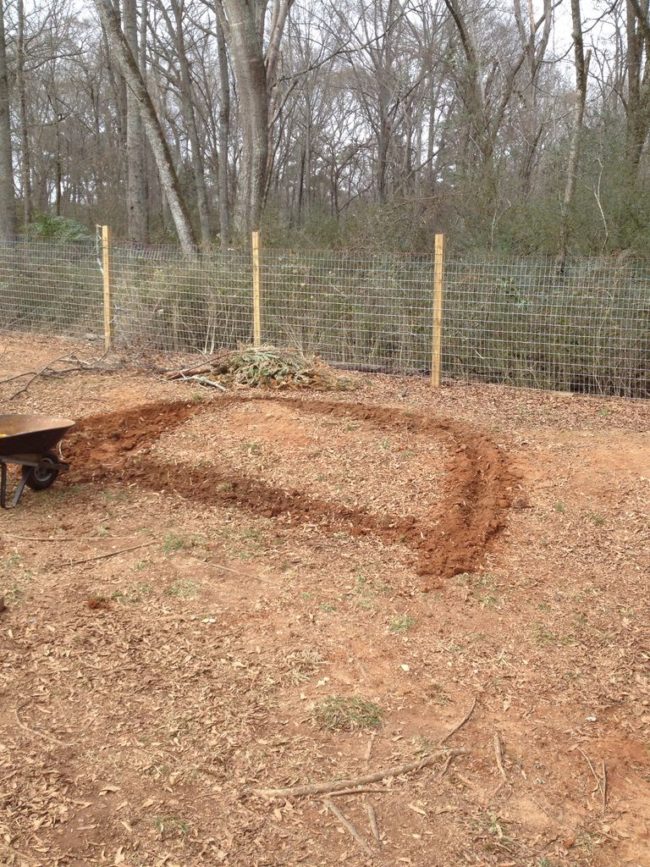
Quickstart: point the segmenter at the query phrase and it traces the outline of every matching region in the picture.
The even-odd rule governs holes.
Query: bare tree
[[[221,15],[221,22],[228,44],[238,89],[243,139],[243,155],[240,188],[240,207],[238,211],[238,228],[243,231],[258,229],[260,225],[266,180],[269,145],[268,133],[269,103],[268,86],[262,40],[259,30],[260,8],[254,3],[247,0],[217,0],[217,9]]]
[[[268,43],[265,50],[264,40],[267,6],[266,0],[217,0],[217,9],[229,48],[238,90],[243,138],[243,157],[240,205],[238,217],[239,228],[247,230],[259,228],[267,185],[269,166],[269,104],[278,65],[282,38],[287,16],[294,0],[273,0],[270,12]]]
[[[229,150],[231,113],[230,83],[226,43],[221,21],[217,15],[215,24],[217,45],[219,89],[220,102],[218,124],[218,179],[220,230],[221,247],[226,248],[229,244],[231,231],[230,222]]]
[[[584,60],[592,49],[589,112],[575,97],[553,37],[555,0],[319,0],[295,5],[283,0],[93,0],[117,26],[119,37],[79,10],[72,0],[16,1],[2,5],[9,43],[5,50],[5,93],[10,89],[11,109],[4,112],[4,214],[21,198],[21,222],[30,222],[35,211],[58,213],[88,222],[111,222],[117,233],[138,240],[174,229],[187,249],[193,248],[192,220],[203,245],[214,236],[218,217],[221,245],[229,245],[233,221],[240,233],[260,224],[265,205],[288,229],[311,233],[320,241],[357,237],[367,243],[412,243],[443,224],[468,246],[505,243],[558,253],[557,226],[564,226],[562,245],[601,250],[603,225],[607,247],[647,244],[650,77],[647,0],[597,0],[599,24],[582,22]],[[571,218],[582,192],[580,226]]]
[[[173,14],[173,22],[165,16],[176,49],[179,73],[179,94],[185,129],[190,145],[190,156],[198,210],[201,239],[204,246],[209,246],[211,236],[209,211],[202,146],[200,142],[195,106],[196,101],[187,50],[183,24],[186,12],[184,0],[170,0]]]
[[[627,126],[627,139],[626,144],[628,165],[631,179],[635,180],[638,174],[641,157],[650,129],[650,7],[649,0],[626,0],[627,71],[628,90],[626,106]]]
[[[530,189],[535,157],[544,129],[544,118],[539,109],[539,80],[544,66],[552,25],[552,0],[544,0],[544,13],[536,23],[535,19],[532,0],[528,0],[526,22],[520,0],[514,0],[514,13],[523,52],[525,56],[525,64],[528,80],[522,88],[522,98],[525,108],[523,121],[524,135],[524,152],[520,170],[525,195]],[[536,39],[541,26],[540,40]]]
[[[127,189],[126,196],[127,218],[127,232],[129,240],[142,243],[148,240],[147,191],[145,168],[145,145],[142,120],[137,99],[133,91],[127,87],[126,143],[127,165]],[[134,58],[139,57],[138,46],[138,33],[137,0],[123,0],[123,23],[125,39]],[[144,77],[144,68],[140,62],[140,72]],[[143,8],[140,15],[147,14]]]
[[[8,241],[14,238],[16,231],[16,219],[11,132],[9,77],[7,61],[4,10],[5,3],[0,2],[0,240]]]
[[[138,104],[146,134],[156,163],[160,180],[174,223],[182,249],[187,253],[193,253],[196,248],[196,241],[189,216],[172,159],[168,144],[163,132],[152,100],[141,74],[137,61],[130,49],[122,33],[119,22],[110,0],[93,0],[107,36],[109,44],[128,87],[132,92]]]
[[[567,255],[569,235],[569,218],[575,195],[576,183],[587,91],[587,80],[590,57],[589,51],[585,56],[580,7],[580,0],[571,0],[572,28],[576,85],[573,126],[567,164],[566,181],[561,211],[559,251],[558,256],[558,267],[561,273],[564,268]]]
[[[16,65],[16,88],[18,99],[20,130],[21,190],[22,194],[23,220],[25,227],[31,222],[32,214],[31,160],[27,110],[27,98],[25,76],[25,13],[23,0],[17,0],[16,8],[17,18]]]

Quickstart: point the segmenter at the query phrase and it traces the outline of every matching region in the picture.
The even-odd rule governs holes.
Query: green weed
[[[159,833],[162,839],[168,839],[172,837],[180,838],[186,836],[189,831],[189,824],[184,820],[174,816],[158,816],[154,818],[154,826]]]
[[[189,579],[178,579],[171,584],[165,591],[165,595],[183,599],[195,598],[198,594],[199,587],[195,582]]]
[[[189,544],[186,539],[174,533],[168,533],[163,540],[163,552],[166,554],[170,554],[188,547]]]
[[[408,632],[415,624],[415,619],[408,614],[404,614],[393,619],[389,627],[390,632],[400,634]]]
[[[314,712],[315,722],[323,729],[334,731],[352,731],[362,729],[375,729],[381,726],[383,715],[383,711],[378,705],[368,700],[358,697],[330,696],[316,705]]]

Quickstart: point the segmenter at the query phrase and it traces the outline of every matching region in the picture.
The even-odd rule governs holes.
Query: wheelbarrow
[[[14,508],[19,502],[26,486],[35,491],[45,490],[52,485],[61,471],[68,469],[68,465],[60,460],[54,449],[74,424],[70,419],[40,415],[15,415],[0,415],[0,506],[4,509]],[[7,498],[7,468],[10,464],[19,466],[21,470],[21,478],[9,502]]]

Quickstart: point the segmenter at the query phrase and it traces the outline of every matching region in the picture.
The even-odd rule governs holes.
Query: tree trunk
[[[9,91],[4,22],[4,2],[0,2],[0,241],[10,241],[14,239],[16,234],[16,217],[11,138],[11,129]]]
[[[111,50],[114,54],[123,76],[137,101],[147,136],[156,164],[162,188],[166,196],[180,243],[184,253],[193,254],[196,250],[196,241],[186,206],[181,193],[180,187],[167,142],[165,138],[151,97],[146,87],[136,59],[130,50],[121,31],[118,19],[110,0],[93,0],[108,39]]]
[[[20,127],[21,157],[21,177],[23,216],[23,222],[26,227],[32,221],[32,195],[31,172],[30,145],[28,131],[28,123],[26,90],[24,74],[25,56],[24,29],[24,0],[17,0],[17,22],[18,26],[16,52],[16,85],[18,94]]]
[[[218,166],[218,185],[219,205],[220,237],[222,249],[226,249],[230,241],[229,165],[230,111],[230,84],[226,43],[221,20],[218,15],[216,25],[220,94],[220,107],[218,121],[218,147],[219,151]]]
[[[561,208],[561,216],[559,250],[557,263],[559,272],[563,273],[567,255],[569,234],[569,218],[575,194],[580,147],[587,90],[587,77],[590,58],[590,53],[585,57],[584,50],[580,6],[580,0],[571,0],[571,7],[573,30],[573,38],[576,85],[573,132],[571,138],[568,160],[565,190]]]
[[[146,243],[148,239],[147,193],[145,169],[143,125],[137,100],[133,92],[127,88],[126,146],[127,160],[127,236],[131,242]],[[137,0],[123,0],[123,16],[124,36],[134,58],[138,57],[138,41]]]
[[[377,156],[376,179],[378,204],[383,205],[387,202],[387,178],[388,156],[391,134],[390,126],[386,118],[381,105],[380,108],[380,118],[378,123],[377,144]]]
[[[203,246],[208,247],[211,239],[210,222],[202,149],[199,139],[194,108],[190,68],[185,47],[183,28],[183,9],[178,0],[172,0],[172,8],[175,20],[175,30],[176,44],[180,74],[180,92],[182,112],[190,142],[192,170],[195,186],[201,238]]]
[[[61,148],[61,133],[60,128],[61,120],[61,116],[57,106],[52,103],[55,114],[55,140],[56,144],[55,167],[55,216],[61,216],[62,184],[62,171]]]
[[[246,0],[221,0],[222,8],[225,12],[228,26],[226,31],[235,75],[238,84],[243,131],[242,181],[243,205],[239,212],[239,229],[247,233],[259,229],[260,225],[266,181],[269,148],[268,133],[268,96],[266,71],[261,37],[258,32],[255,10]]]
[[[650,52],[650,25],[648,17],[648,2],[641,0],[627,0],[626,7],[627,67],[627,90],[626,117],[627,121],[626,136],[626,154],[630,183],[634,184],[638,175],[641,157],[650,125],[650,76],[646,68],[650,58],[646,56],[644,69],[644,44]]]

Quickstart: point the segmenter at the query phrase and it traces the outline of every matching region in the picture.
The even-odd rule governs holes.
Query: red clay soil
[[[131,482],[152,490],[173,492],[191,500],[212,504],[235,504],[255,514],[282,519],[288,522],[317,524],[329,532],[344,530],[353,534],[371,533],[388,542],[402,542],[416,552],[418,573],[426,577],[426,589],[433,588],[438,580],[477,570],[490,543],[501,530],[517,484],[503,452],[486,435],[450,418],[435,418],[396,409],[317,400],[310,401],[265,396],[250,398],[229,395],[208,404],[181,402],[151,404],[123,411],[89,417],[80,422],[66,440],[66,455],[72,464],[68,484],[101,480]],[[162,433],[179,426],[193,414],[248,400],[289,401],[302,412],[358,420],[381,431],[405,430],[441,438],[449,451],[442,498],[428,522],[409,518],[376,517],[365,510],[340,507],[297,490],[281,490],[258,480],[216,465],[212,459],[205,466],[191,467],[155,461],[146,450]]]

